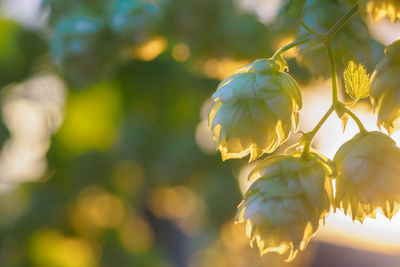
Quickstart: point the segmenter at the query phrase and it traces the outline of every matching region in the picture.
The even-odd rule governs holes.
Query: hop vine
[[[339,208],[347,215],[361,222],[368,217],[374,218],[379,209],[390,219],[400,208],[400,149],[389,135],[400,128],[400,40],[385,48],[385,55],[371,76],[356,56],[346,55],[343,81],[339,80],[337,63],[339,59],[332,47],[333,39],[341,37],[337,34],[358,12],[365,21],[376,21],[385,17],[394,22],[400,19],[400,7],[398,1],[392,0],[379,1],[371,0],[351,1],[354,5],[324,33],[311,28],[303,18],[307,13],[307,1],[290,0],[285,4],[286,16],[295,18],[307,34],[301,38],[281,48],[269,59],[263,58],[243,67],[223,81],[212,96],[213,104],[209,116],[209,127],[223,160],[249,156],[249,162],[266,155],[264,159],[258,162],[248,178],[253,182],[238,207],[236,223],[246,223],[246,233],[252,245],[256,243],[261,253],[276,252],[285,256],[287,261],[292,261],[298,252],[305,249],[309,241],[329,213]],[[326,112],[311,131],[303,134],[297,142],[297,152],[290,154],[276,154],[275,152],[288,138],[292,129],[296,130],[299,123],[298,111],[302,108],[301,88],[289,73],[283,55],[290,49],[304,45],[311,47],[325,47],[332,83],[332,101]],[[313,148],[313,139],[328,118],[335,113],[346,124],[349,117],[356,122],[360,132],[339,148],[333,160],[328,159]],[[386,129],[389,134],[367,130],[360,119],[349,108],[349,104],[339,99],[338,82],[342,82],[353,105],[361,99],[370,97],[372,105],[378,117],[377,125]],[[336,194],[332,189],[332,180],[336,180]],[[314,56],[310,53],[302,55],[302,59]]]

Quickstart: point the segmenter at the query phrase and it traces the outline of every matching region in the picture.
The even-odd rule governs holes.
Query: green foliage
[[[144,41],[150,37],[156,20],[159,15],[155,6],[151,4],[137,0],[115,0],[110,2],[100,1],[96,7],[83,3],[81,8],[75,11],[73,2],[68,4],[61,1],[50,1],[45,4],[52,10],[52,14],[59,12],[58,16],[50,17],[55,29],[51,44],[53,56],[65,74],[67,79],[73,87],[83,87],[99,81],[105,76],[109,76],[113,69],[119,62],[122,51],[131,45],[134,45]],[[79,2],[74,5],[80,5]]]
[[[0,86],[3,87],[11,83],[17,82],[26,77],[34,66],[37,59],[44,55],[45,51],[45,40],[39,35],[31,30],[25,29],[16,23],[12,21],[0,18],[0,34],[3,38],[0,41]],[[33,42],[35,45],[31,45]]]
[[[306,0],[287,0],[285,7],[286,14],[288,17],[301,18],[304,6],[306,2]]]
[[[342,47],[345,47],[350,53],[358,58],[371,68],[378,62],[381,56],[382,45],[378,43],[369,35],[367,27],[362,19],[356,14],[337,34],[335,38],[331,41],[334,57],[339,59],[342,55]],[[319,33],[326,33],[346,11],[349,8],[336,0],[308,0],[304,9],[304,22],[308,25],[313,25],[313,30]],[[300,45],[300,57],[297,59],[302,66],[306,67],[312,75],[320,77],[328,78],[330,73],[329,62],[320,36],[313,36],[314,40],[308,44]],[[297,34],[299,40],[310,33],[304,29],[302,25],[298,25],[299,28]],[[347,65],[337,64],[338,73],[342,73]]]
[[[314,130],[304,134],[296,153],[266,167],[275,158],[268,155],[283,151],[289,140],[290,131],[297,128],[299,121],[298,111],[303,105],[300,89],[319,78],[329,76],[331,66],[325,52],[326,34],[355,1],[289,0],[275,20],[266,27],[254,16],[237,9],[231,0],[178,0],[156,1],[124,0],[44,0],[42,8],[48,15],[49,23],[40,28],[27,28],[7,19],[0,19],[0,86],[14,91],[12,110],[2,94],[2,119],[0,126],[1,158],[15,155],[9,142],[10,138],[24,141],[15,148],[40,147],[47,153],[46,158],[36,159],[33,149],[9,164],[1,161],[0,165],[20,172],[2,171],[0,202],[0,266],[23,266],[97,267],[104,266],[190,266],[195,259],[198,266],[209,266],[217,261],[210,254],[225,258],[228,266],[238,255],[250,266],[261,266],[263,261],[245,246],[229,250],[229,244],[236,241],[223,229],[233,221],[236,206],[241,196],[230,167],[236,174],[245,160],[221,164],[210,141],[211,136],[200,127],[206,125],[208,105],[204,103],[223,76],[228,77],[214,95],[214,102],[224,106],[213,126],[225,124],[224,140],[240,139],[240,145],[235,144],[235,154],[243,158],[243,147],[257,150],[253,159],[264,153],[266,158],[257,164],[258,175],[247,194],[238,214],[240,220],[253,220],[251,239],[259,235],[258,245],[263,252],[277,251],[283,236],[289,257],[305,247],[329,209],[337,204],[349,214],[354,205],[364,205],[364,197],[371,192],[359,189],[354,179],[365,176],[349,175],[341,168],[359,156],[370,159],[362,148],[351,152],[342,149],[335,163],[311,150],[313,138],[326,119],[335,111],[343,119],[356,118],[338,99]],[[340,79],[357,100],[366,94],[365,69],[371,70],[383,54],[383,47],[370,36],[363,20],[357,14],[330,40],[335,61],[341,57],[340,43],[364,63],[366,67],[355,64],[348,68],[346,79]],[[399,106],[395,96],[398,90],[398,45],[386,49],[386,55],[374,72],[371,93],[379,123],[390,131],[396,130]],[[65,107],[65,114],[43,99],[44,93],[29,83],[30,76],[55,71],[67,86],[65,94],[59,100]],[[357,209],[356,219],[371,215],[388,199],[392,206],[397,196],[392,175],[381,173],[387,182],[383,187],[372,172],[362,184],[374,184],[377,195],[367,212]],[[385,135],[374,144],[368,141],[366,146],[390,162],[397,158],[397,148]],[[274,53],[285,40],[312,38],[300,46],[299,54],[290,58],[283,53],[271,59],[255,60]],[[58,132],[36,142],[29,138],[56,123],[59,116],[63,123]],[[254,62],[232,76],[229,63]],[[337,179],[337,189],[344,199],[332,198],[330,179]],[[290,17],[301,18],[316,34],[306,30],[293,19],[284,19],[284,12]],[[44,109],[60,112],[55,116],[34,117]],[[37,182],[21,183],[24,169]],[[27,168],[26,155],[34,155],[33,169]],[[224,243],[221,236],[228,237],[229,243],[224,249],[212,247]],[[383,209],[389,217],[395,213],[397,206]],[[337,72],[342,74],[347,65],[338,64]],[[266,256],[270,266],[282,266],[270,258]],[[254,224],[258,213],[264,216],[260,224]],[[18,129],[28,135],[26,140],[16,133]],[[265,221],[277,223],[273,228],[267,228]],[[12,116],[20,117],[19,124],[11,120]],[[255,208],[256,213],[249,214],[248,207]],[[361,133],[366,131],[358,119]],[[340,178],[334,170],[339,166]],[[176,56],[184,50],[184,57]],[[205,141],[209,147],[200,146]],[[370,165],[381,166],[374,161]]]

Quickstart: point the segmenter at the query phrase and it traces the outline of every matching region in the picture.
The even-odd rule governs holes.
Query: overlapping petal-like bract
[[[260,162],[250,174],[249,179],[257,179],[248,190],[238,208],[236,219],[237,224],[246,221],[246,231],[252,245],[255,241],[261,253],[274,252],[287,255],[287,261],[292,260],[299,250],[305,249],[311,237],[318,229],[320,221],[324,219],[330,209],[333,198],[332,184],[329,177],[333,172],[319,156],[313,154],[307,160],[300,157],[283,155],[272,156]]]
[[[400,51],[400,40],[399,40],[385,49],[385,56],[378,65],[372,77],[371,90],[370,92],[373,105],[378,116],[378,126],[386,128],[390,134],[394,131],[400,129]]]
[[[298,119],[298,111],[302,105],[302,101],[300,89],[294,79],[287,73],[280,71],[280,65],[272,60],[268,59],[259,59],[239,70],[233,75],[222,81],[212,98],[214,102],[209,115],[209,127],[221,153],[223,160],[234,158],[241,158],[251,153],[250,162],[265,153],[271,153],[288,138],[292,125],[297,129]]]
[[[337,165],[337,170],[338,176],[336,180],[336,205],[342,208],[346,214],[352,216],[353,220],[358,220],[361,222],[367,217],[375,218],[376,209],[380,208],[386,217],[390,218],[399,210],[400,196],[400,149],[390,137],[380,132],[370,132],[358,134],[340,147],[335,156],[334,160]]]
[[[378,21],[384,18],[387,18],[393,22],[400,20],[400,1],[396,0],[361,0],[360,5],[361,13],[365,16],[372,18],[373,21]]]

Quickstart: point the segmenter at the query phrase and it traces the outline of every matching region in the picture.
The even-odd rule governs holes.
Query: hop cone
[[[375,218],[375,213],[377,208],[381,209],[386,217],[390,218],[399,210],[400,192],[400,150],[389,136],[379,132],[369,132],[358,134],[340,147],[335,156],[334,160],[337,165],[338,176],[336,182],[336,206],[343,208],[344,212],[361,222],[367,217]]]
[[[299,250],[305,249],[311,237],[317,230],[321,219],[329,212],[333,193],[331,183],[328,177],[331,173],[330,169],[318,156],[313,155],[307,160],[299,157],[278,155],[270,157],[260,162],[250,174],[249,179],[257,179],[248,190],[238,208],[236,222],[240,223],[246,221],[246,232],[252,246],[255,241],[261,253],[276,252],[287,255],[287,261],[292,260]]]
[[[217,90],[212,97],[214,103],[209,115],[209,127],[221,153],[223,160],[231,158],[241,158],[251,153],[250,162],[265,153],[271,153],[288,138],[292,125],[296,128],[298,123],[298,111],[301,107],[302,102],[300,89],[294,79],[286,73],[281,71],[278,63],[268,59],[260,59],[244,67],[231,76],[221,82]]]
[[[371,97],[375,110],[378,115],[378,126],[386,128],[390,134],[394,131],[400,129],[400,75],[400,39],[385,49],[385,56],[378,65],[372,77],[371,90]]]
[[[371,17],[375,22],[383,18],[389,18],[393,23],[400,19],[400,1],[396,0],[360,0],[360,6],[361,12],[364,16]]]

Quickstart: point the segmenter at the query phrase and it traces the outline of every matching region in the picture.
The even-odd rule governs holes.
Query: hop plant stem
[[[356,123],[360,131],[360,132],[364,133],[367,132],[367,131],[358,117],[350,110],[346,108],[344,108],[344,110]]]
[[[327,44],[333,37],[349,20],[359,9],[359,5],[357,4],[351,9],[340,19],[337,22],[325,35],[326,36],[325,38]],[[273,60],[277,60],[281,54],[294,47],[301,45],[310,41],[314,37],[312,36],[308,36],[304,38],[291,43],[281,48],[274,54],[272,58]],[[299,19],[300,22],[307,31],[314,35],[321,35],[310,28],[304,23],[303,19]]]
[[[350,110],[344,107],[343,103],[339,99],[338,95],[337,76],[336,65],[330,41],[334,36],[351,18],[359,9],[358,3],[353,8],[348,11],[342,18],[338,20],[336,24],[326,33],[325,38],[325,45],[327,52],[331,68],[332,84],[332,104],[331,106],[311,132],[309,132],[307,141],[304,147],[302,155],[304,157],[308,157],[310,149],[313,139],[319,130],[328,118],[337,107],[341,106],[343,111],[349,115],[356,123],[359,128],[360,132],[366,132],[366,130],[359,118]],[[301,19],[300,22],[304,27],[304,25]]]
[[[310,33],[316,35],[321,35],[312,29],[307,25],[306,24],[303,19],[304,18],[300,18],[299,21],[300,23],[304,28],[305,29]]]
[[[327,32],[326,37],[327,42],[329,42],[338,31],[344,26],[359,9],[359,5],[357,3],[353,8],[348,11],[343,17],[339,19],[333,27]]]
[[[318,123],[310,133],[309,133],[307,142],[304,147],[302,155],[303,158],[307,158],[309,156],[310,152],[310,147],[313,140],[315,136],[319,130],[325,122],[333,112],[335,110],[335,106],[333,105],[331,105],[331,106]]]
[[[325,44],[328,54],[330,64],[331,68],[332,82],[332,103],[333,105],[339,102],[338,96],[337,79],[336,66],[335,61],[330,43],[329,41],[326,41],[326,44]]]
[[[273,55],[272,60],[276,61],[281,55],[283,53],[292,48],[308,42],[313,38],[312,36],[308,36],[304,38],[291,43],[281,48]]]

